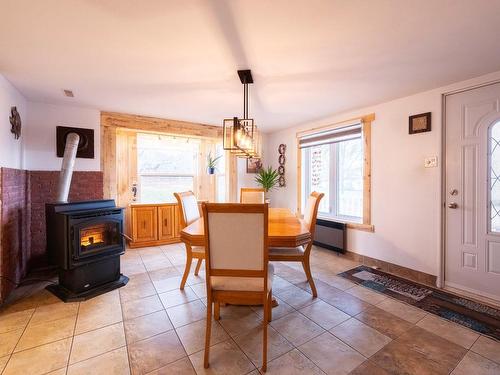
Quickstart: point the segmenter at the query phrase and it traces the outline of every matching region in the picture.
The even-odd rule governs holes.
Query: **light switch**
[[[437,167],[438,163],[437,158],[437,156],[431,156],[433,157],[429,157],[425,158],[424,163],[424,167],[427,168],[432,168]]]

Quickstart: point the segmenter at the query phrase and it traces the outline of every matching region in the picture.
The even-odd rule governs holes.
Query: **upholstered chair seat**
[[[250,277],[232,277],[216,276],[212,276],[211,281],[212,289],[217,290],[249,291],[257,291],[262,292],[264,289],[264,281],[262,278]],[[268,283],[267,285],[268,289],[272,289],[273,280],[274,276],[274,268],[272,264],[268,264]]]
[[[270,256],[275,255],[303,255],[305,251],[304,247],[302,246],[299,246],[295,247],[291,247],[273,248],[275,247],[269,248],[269,254]]]

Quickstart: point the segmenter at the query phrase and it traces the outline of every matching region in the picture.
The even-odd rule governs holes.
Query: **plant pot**
[[[266,198],[265,201],[265,203],[270,204],[271,202],[270,198]]]
[[[211,175],[215,174],[215,167],[209,167],[207,168],[207,172],[210,176]]]

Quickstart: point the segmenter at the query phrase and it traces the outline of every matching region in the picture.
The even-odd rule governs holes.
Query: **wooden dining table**
[[[268,242],[270,247],[295,247],[306,244],[310,241],[311,237],[309,230],[303,220],[298,218],[292,211],[286,208],[269,208],[268,219]],[[192,246],[204,246],[204,227],[203,218],[200,218],[181,230],[180,235],[181,241]]]

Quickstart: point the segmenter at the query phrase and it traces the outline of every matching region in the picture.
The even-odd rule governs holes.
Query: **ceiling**
[[[250,114],[264,131],[271,131],[324,117],[342,111],[378,103],[494,71],[500,70],[500,1],[492,0],[300,0],[143,0],[0,0],[0,72],[30,100],[90,107],[106,110],[214,124],[221,124],[222,118],[243,115],[243,91],[236,69],[252,68],[255,83],[250,88]],[[73,89],[75,98],[64,98],[63,89]]]

